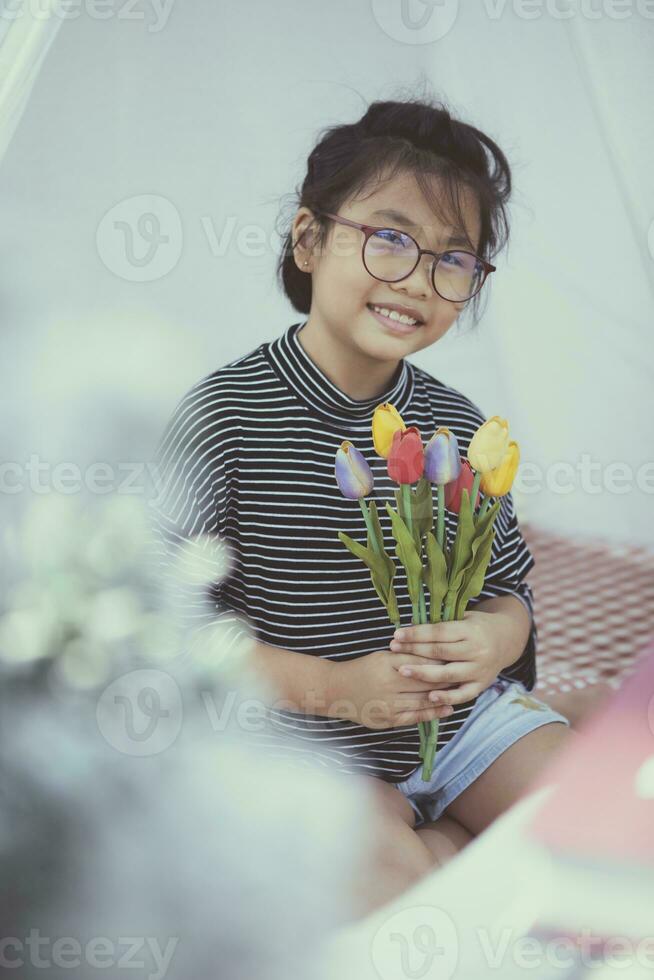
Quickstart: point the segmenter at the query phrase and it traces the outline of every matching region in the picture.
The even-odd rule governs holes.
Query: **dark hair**
[[[508,241],[508,225],[505,207],[511,192],[511,173],[506,157],[491,139],[473,126],[455,119],[443,103],[432,99],[411,98],[404,101],[374,101],[358,122],[328,127],[308,157],[307,171],[294,208],[304,207],[336,213],[343,202],[358,196],[367,187],[401,172],[413,172],[425,198],[441,220],[453,213],[460,228],[464,227],[459,194],[461,184],[473,190],[480,209],[481,227],[478,254],[489,262]],[[294,308],[305,315],[311,310],[312,277],[298,269],[294,258],[290,225],[285,233],[276,272],[280,285]],[[329,219],[317,217],[312,225],[317,228],[315,244],[325,244]],[[478,319],[480,297],[488,288],[488,284],[467,304],[474,307],[474,322]],[[434,176],[441,180],[445,202],[439,200],[430,182]]]

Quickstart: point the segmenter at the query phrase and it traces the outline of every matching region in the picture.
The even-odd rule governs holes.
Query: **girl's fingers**
[[[421,665],[415,662],[408,662],[400,666],[399,672],[402,677],[428,685],[434,690],[438,684],[449,686],[455,684],[460,684],[471,680],[470,674],[473,666],[470,662],[452,663],[442,665],[428,664]]]
[[[393,665],[394,669],[399,672],[402,667],[419,668],[441,666],[446,666],[448,662],[443,660],[434,660],[426,661],[425,658],[420,658],[410,655],[405,654],[398,655],[396,661]],[[403,671],[401,676],[406,676]]]
[[[454,709],[449,706],[440,706],[420,709],[415,711],[410,711],[402,713],[396,718],[395,726],[415,725],[421,722],[427,722],[435,719],[446,718],[450,716]]]
[[[460,685],[458,688],[453,688],[436,692],[434,703],[442,705],[454,705],[464,703],[473,699],[480,693],[478,682],[469,682]]]
[[[422,694],[413,696],[409,695],[396,697],[391,705],[401,717],[415,718],[419,720],[427,720],[431,718],[446,717],[454,711],[450,705],[435,704],[428,699],[428,692]],[[407,721],[403,724],[411,724],[413,721]]]
[[[445,644],[436,644],[432,642],[406,642],[393,640],[390,644],[390,650],[397,654],[407,654],[435,661],[448,661],[465,660],[471,651],[471,646],[467,641]]]
[[[435,690],[445,690],[452,687],[452,683],[441,681],[431,681],[427,682],[411,678],[403,678],[406,684],[403,688],[402,693],[428,692]]]
[[[421,693],[410,693],[398,695],[392,699],[391,704],[393,709],[397,711],[416,711],[426,709],[432,709],[435,707],[442,707],[442,705],[436,704],[429,699],[429,690]]]
[[[400,675],[402,682],[402,689],[401,694],[429,693],[434,690],[448,689],[452,686],[452,682],[440,680],[432,680],[426,681],[416,677],[407,677]]]

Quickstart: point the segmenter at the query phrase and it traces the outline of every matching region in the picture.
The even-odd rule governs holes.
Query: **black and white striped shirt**
[[[307,354],[299,339],[305,321],[291,325],[282,335],[218,369],[196,383],[179,402],[163,434],[156,456],[162,491],[155,508],[163,567],[170,567],[179,544],[202,531],[228,551],[231,561],[226,577],[185,594],[186,611],[195,628],[220,621],[225,651],[245,636],[292,651],[340,662],[390,647],[394,627],[376,593],[367,567],[350,553],[337,536],[339,529],[365,544],[366,529],[359,503],[342,497],[334,476],[335,453],[343,439],[350,440],[363,453],[373,472],[375,498],[387,552],[394,557],[395,546],[385,502],[395,505],[394,484],[374,449],[370,422],[377,404],[392,402],[407,426],[417,426],[425,443],[439,425],[455,432],[463,459],[473,434],[487,417],[466,397],[403,358],[384,392],[371,399],[354,400],[337,388]],[[400,782],[420,765],[418,726],[413,725],[382,730],[366,728],[349,721],[270,708],[266,730],[256,735],[262,747],[307,764],[337,765],[343,772],[371,774],[389,782]],[[495,521],[496,533],[483,591],[467,608],[488,597],[516,594],[532,614],[532,630],[524,653],[503,675],[534,688],[537,629],[533,619],[533,595],[525,577],[535,563],[518,527],[512,496],[507,494]],[[474,705],[474,698],[440,721],[438,747],[442,747],[464,723]],[[403,566],[396,560],[395,586],[402,626],[412,623],[412,610]],[[457,516],[445,511],[445,530],[451,545],[456,529]]]

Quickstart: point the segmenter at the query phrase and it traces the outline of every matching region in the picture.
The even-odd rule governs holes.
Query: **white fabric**
[[[178,398],[200,375],[281,334],[298,317],[274,284],[277,214],[304,176],[306,157],[325,126],[357,119],[370,100],[428,90],[497,141],[509,159],[514,179],[510,248],[499,256],[486,310],[477,333],[461,337],[456,330],[412,359],[474,399],[486,413],[507,416],[526,462],[534,462],[543,474],[542,489],[532,494],[513,491],[519,517],[561,532],[654,542],[653,495],[635,486],[636,471],[652,456],[651,399],[654,377],[651,285],[654,271],[654,141],[650,107],[654,38],[654,3],[600,0],[529,0],[522,15],[520,0],[485,0],[478,4],[405,0],[416,23],[451,7],[455,16],[446,34],[424,44],[394,35],[380,8],[400,13],[399,0],[302,6],[288,0],[230,5],[228,17],[216,0],[194,0],[194,4],[115,4],[113,17],[100,20],[87,13],[69,24],[51,53],[20,129],[20,148],[4,161],[0,200],[6,233],[15,247],[3,261],[15,343],[0,382],[18,397],[37,377],[87,376],[89,364],[114,363],[116,331],[94,331],[100,310],[106,323],[146,320],[158,324],[170,355],[155,372],[167,402],[158,421],[162,424]],[[558,462],[576,466],[584,454],[603,468],[623,461],[635,476],[629,494],[582,488],[579,475],[568,495],[545,483]],[[80,335],[74,353],[34,335],[37,323],[55,339],[65,324]],[[157,214],[168,244],[153,248],[153,222],[137,223],[144,212]],[[166,265],[129,265],[125,250],[129,244],[141,263],[151,247]],[[50,412],[34,407],[39,428]]]
[[[645,493],[636,483],[639,467],[652,458],[651,393],[654,380],[653,287],[654,275],[654,130],[646,97],[654,81],[654,5],[623,5],[629,15],[621,21],[606,15],[590,19],[589,7],[610,9],[608,2],[557,4],[577,12],[566,20],[546,15],[554,4],[541,3],[542,15],[532,21],[519,17],[520,4],[485,3],[460,9],[454,28],[428,54],[430,82],[458,109],[497,141],[509,158],[514,179],[509,250],[498,257],[492,296],[477,336],[450,336],[424,354],[431,368],[476,394],[486,412],[507,415],[522,449],[522,463],[533,462],[543,476],[537,493],[513,491],[519,517],[564,533],[654,543],[654,523],[650,518],[654,487]],[[620,493],[609,466],[623,462],[633,473],[630,493]],[[581,471],[584,454],[593,468],[585,483]],[[556,483],[569,483],[571,492],[558,492]],[[504,9],[495,21],[485,10]]]
[[[59,10],[58,0],[39,0],[38,4],[26,2],[17,2],[4,3],[0,19],[0,157],[1,161],[22,116],[45,57],[61,26],[63,19]]]

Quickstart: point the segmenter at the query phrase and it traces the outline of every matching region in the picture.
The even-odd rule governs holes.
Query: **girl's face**
[[[379,370],[397,364],[399,359],[434,344],[447,332],[465,305],[444,300],[435,292],[431,280],[432,256],[423,256],[410,276],[400,282],[383,282],[371,276],[364,267],[361,256],[363,231],[331,221],[326,242],[320,251],[312,243],[310,229],[295,250],[296,263],[301,270],[312,274],[312,304],[303,338],[342,347],[358,365]],[[430,209],[412,175],[400,174],[382,184],[364,200],[356,200],[341,206],[336,213],[357,222],[408,231],[421,247],[441,251],[448,247],[466,247],[477,252],[480,230],[479,209],[470,192],[464,189],[462,200],[465,229],[442,224]],[[410,333],[401,336],[392,332],[370,310],[370,305],[382,306],[386,304],[409,307],[416,311],[424,322]],[[314,215],[305,207],[298,210],[292,229],[294,242],[310,226]],[[448,239],[466,236],[470,245]],[[406,215],[406,221],[399,220],[398,213]],[[379,212],[394,211],[392,216]]]

